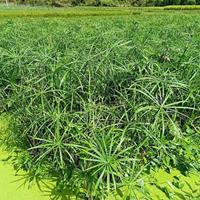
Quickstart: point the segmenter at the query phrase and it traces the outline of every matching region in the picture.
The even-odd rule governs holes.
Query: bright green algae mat
[[[147,190],[149,194],[150,199],[159,200],[167,200],[171,199],[180,200],[190,200],[188,199],[196,200],[200,199],[200,178],[198,174],[191,174],[187,176],[182,175],[179,171],[173,170],[170,174],[162,170],[158,170],[157,172],[152,172],[151,175],[144,179]],[[44,192],[40,191],[36,184],[33,184],[29,189],[27,185],[23,185],[23,180],[18,180],[22,177],[15,175],[15,171],[12,166],[6,163],[5,160],[7,158],[8,154],[0,149],[0,199],[3,200],[50,200],[50,197]],[[134,191],[139,199],[147,199],[144,195],[137,191]],[[114,199],[118,200],[123,199],[118,195],[117,195],[108,199]],[[122,192],[126,193],[125,187]]]
[[[3,152],[5,151],[0,150],[0,200],[48,200],[51,198],[47,196],[42,191],[41,192],[37,186],[38,185],[34,185],[29,189],[27,185],[26,186],[22,185],[23,183],[22,179],[20,182],[19,178],[21,177],[15,175],[15,172],[11,165],[5,163],[3,160],[7,157],[7,153]]]

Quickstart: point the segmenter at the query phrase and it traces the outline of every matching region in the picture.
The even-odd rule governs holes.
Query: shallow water
[[[23,183],[23,181],[21,181],[17,180],[21,177],[15,175],[15,172],[13,168],[8,164],[7,164],[3,161],[7,156],[7,154],[3,151],[0,150],[0,200],[50,200],[50,197],[44,195],[46,194],[41,191],[40,191],[36,184],[35,186],[34,184],[29,190],[28,186],[27,186],[22,185]],[[21,185],[23,186],[19,187]]]

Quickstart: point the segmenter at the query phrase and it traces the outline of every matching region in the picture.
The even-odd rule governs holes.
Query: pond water
[[[42,191],[41,192],[37,186],[38,185],[34,185],[29,189],[27,185],[25,186],[21,184],[23,184],[23,180],[19,181],[19,180],[21,177],[20,176],[16,176],[15,173],[14,169],[10,165],[5,163],[4,159],[6,159],[7,155],[5,152],[0,150],[0,199],[3,200],[50,200],[50,197],[46,196]]]

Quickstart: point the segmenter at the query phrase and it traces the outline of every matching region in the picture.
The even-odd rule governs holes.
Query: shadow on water
[[[17,174],[16,176],[17,178],[15,182],[19,182],[19,188],[22,187],[29,187],[31,190],[31,186],[34,185],[36,185],[39,190],[42,194],[42,196],[46,196],[49,197],[50,200],[73,200],[77,199],[84,200],[88,200],[91,198],[87,198],[82,192],[81,194],[80,188],[78,188],[74,187],[74,185],[70,183],[64,183],[57,178],[45,179],[41,178],[38,174],[38,176],[34,174],[21,172],[23,173],[21,174]]]

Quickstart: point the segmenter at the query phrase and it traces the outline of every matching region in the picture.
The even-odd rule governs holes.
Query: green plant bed
[[[0,43],[0,109],[0,113],[8,113],[8,133],[2,135],[3,144],[12,154],[10,161],[16,169],[24,170],[27,174],[26,179],[28,184],[34,180],[53,179],[55,184],[53,191],[54,195],[74,195],[79,199],[89,199],[102,200],[113,194],[121,192],[121,196],[128,194],[127,198],[136,198],[136,194],[132,192],[135,188],[143,194],[149,196],[145,186],[144,174],[152,173],[152,169],[177,169],[188,176],[189,172],[200,169],[200,156],[200,93],[199,89],[200,71],[199,51],[200,47],[200,17],[198,12],[177,12],[167,13],[163,15],[157,14],[145,15],[80,17],[67,19],[59,18],[13,18],[1,20]],[[159,186],[160,190],[165,192],[168,198],[173,198],[167,192],[169,188]]]
[[[150,171],[150,173],[143,173],[140,179],[140,187],[136,186],[134,182],[128,182],[126,186],[120,188],[115,192],[111,194],[110,193],[106,200],[119,200],[124,199],[132,194],[136,199],[167,200],[183,200],[183,199],[187,200],[191,199],[194,200],[198,200],[200,196],[200,176],[199,172],[195,171],[190,172],[186,175],[181,174],[179,170],[175,169],[171,169],[169,173],[164,170],[155,168],[155,169]],[[27,200],[27,198],[30,200],[46,200],[55,199],[64,200],[75,199],[73,193],[69,194],[66,189],[59,191],[56,188],[56,183],[52,180],[37,180],[39,181],[33,180],[28,183],[26,177],[27,173],[21,170],[17,172],[13,167],[9,159],[11,154],[1,149],[0,150],[0,193],[2,199],[11,200]],[[7,134],[4,132],[8,131],[9,125],[8,120],[9,122],[10,117],[4,115],[0,117],[0,134]]]

